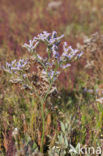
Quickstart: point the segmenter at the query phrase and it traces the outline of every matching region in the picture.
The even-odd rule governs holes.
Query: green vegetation
[[[35,154],[47,156],[60,156],[75,155],[75,153],[69,153],[70,145],[76,148],[79,142],[82,148],[86,145],[89,147],[94,147],[95,149],[99,146],[103,149],[103,35],[102,37],[103,29],[103,17],[102,19],[103,11],[103,0],[77,0],[79,1],[71,0],[60,1],[44,0],[46,1],[41,0],[37,1],[31,0],[28,1],[24,0],[13,1],[1,0],[0,5],[0,156],[37,156]],[[48,97],[42,105],[39,98],[27,90],[22,90],[18,84],[13,84],[9,81],[11,77],[8,73],[4,71],[2,67],[5,66],[6,62],[10,62],[15,59],[18,60],[23,57],[26,58],[30,56],[27,50],[22,47],[23,44],[45,30],[51,33],[54,29],[59,35],[64,34],[65,36],[59,48],[59,52],[62,53],[62,49],[63,41],[66,40],[69,45],[76,49],[76,48],[84,52],[83,56],[78,60],[71,63],[71,68],[63,70],[56,81],[56,86],[58,90],[57,94]],[[45,56],[45,47],[42,43],[37,49],[42,57]],[[43,110],[41,112],[41,105]]]

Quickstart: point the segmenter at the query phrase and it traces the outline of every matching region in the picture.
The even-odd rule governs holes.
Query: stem
[[[43,153],[44,138],[45,128],[44,126],[45,124],[45,119],[43,106],[44,102],[42,100],[41,102],[41,107],[42,119],[42,132],[41,145],[40,152]]]
[[[48,75],[48,65],[47,68],[43,62],[42,64],[42,62],[40,59],[38,59],[37,55],[35,55],[37,59],[38,60],[40,60],[39,61],[44,68],[45,72],[46,70],[48,80],[50,85],[44,98],[43,98],[39,96],[40,101],[41,105],[41,109],[42,121],[42,132],[41,143],[40,152],[43,153],[44,140],[45,130],[45,120],[44,107],[43,107],[46,100],[49,94],[49,92],[51,88],[53,83],[53,79],[55,75],[55,73],[51,81],[50,77]],[[48,51],[48,63],[50,59],[50,51]],[[56,73],[56,68],[55,71]]]
[[[52,83],[51,83],[49,88],[43,100],[42,97],[40,101],[41,101],[41,106],[42,120],[42,134],[41,143],[40,152],[43,153],[43,149],[44,141],[45,127],[45,118],[44,113],[43,104],[44,104],[46,100],[52,85]]]

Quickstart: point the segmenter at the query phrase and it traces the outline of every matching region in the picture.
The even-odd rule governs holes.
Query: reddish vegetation
[[[41,32],[45,30],[49,32],[56,30],[60,35],[63,34],[65,35],[65,40],[71,45],[75,48],[78,42],[83,44],[83,39],[85,35],[89,36],[97,31],[103,34],[103,10],[102,8],[103,4],[103,0],[93,0],[89,1],[78,0],[78,2],[75,0],[61,0],[61,5],[58,7],[50,8],[48,10],[48,4],[52,1],[48,0],[38,0],[40,1],[32,0],[4,0],[0,0],[0,82],[1,80],[0,87],[0,94],[4,97],[0,99],[0,112],[6,110],[1,106],[10,104],[5,104],[5,96],[7,92],[8,96],[11,92],[10,87],[7,91],[8,86],[7,77],[2,73],[1,66],[5,64],[6,61],[10,61],[16,58],[16,59],[26,54],[26,51],[22,47],[23,44],[31,39],[36,35]],[[102,47],[101,45],[100,49],[97,49],[97,53],[94,55],[89,55],[90,51],[89,52],[87,48],[84,52],[84,56],[77,62],[73,63],[73,64],[69,71],[65,73],[65,71],[60,75],[59,79],[60,81],[58,86],[61,88],[69,89],[72,93],[73,89],[79,90],[79,86],[82,88],[86,86],[87,87],[89,86],[94,87],[95,83],[98,79],[98,76],[102,81],[103,69],[103,55],[101,55]],[[13,147],[14,142],[12,136],[12,129],[11,127],[7,132],[6,136],[2,136],[7,139],[8,145],[5,145],[7,149],[7,156],[12,156],[15,151],[14,146]],[[85,69],[86,61],[88,60],[90,61],[94,59],[96,65],[91,69]],[[13,114],[15,114],[15,107],[11,110],[11,105],[7,111],[9,115],[8,122],[11,122]],[[90,140],[90,125],[87,125],[86,130],[87,135],[86,136],[86,142],[88,143]],[[20,92],[19,88],[13,86],[14,91],[14,95],[21,94],[24,96],[25,93]],[[51,125],[51,113],[47,117],[47,123],[48,121],[47,129],[49,129]],[[46,48],[41,45],[39,49],[38,49],[43,56]],[[101,41],[96,40],[97,47],[100,46]],[[58,123],[58,128],[60,131],[60,126]],[[81,112],[79,112],[79,116],[81,117]],[[100,85],[100,88],[103,88],[102,85]],[[87,78],[89,73],[89,79]],[[60,51],[62,51],[61,48],[60,46]],[[80,81],[83,80],[83,83]]]

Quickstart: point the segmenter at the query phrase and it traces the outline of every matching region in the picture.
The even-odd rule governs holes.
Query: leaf
[[[37,147],[37,145],[34,141],[33,145],[33,149],[36,149]]]
[[[62,130],[64,134],[65,132],[65,127],[63,123],[64,122],[60,122],[61,126],[61,130]]]

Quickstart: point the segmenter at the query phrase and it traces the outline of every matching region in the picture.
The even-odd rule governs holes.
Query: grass
[[[103,33],[103,21],[102,14],[103,10],[102,7],[103,3],[102,0],[83,1],[79,0],[76,3],[75,0],[61,0],[62,4],[57,8],[47,8],[49,3],[53,2],[49,0],[44,2],[43,0],[37,1],[30,0],[29,3],[23,0],[14,2],[2,0],[0,6],[0,154],[1,156],[6,155],[6,156],[13,155],[31,155],[35,152],[40,152],[40,149],[43,154],[52,156],[56,153],[59,155],[66,155],[70,147],[69,146],[71,143],[75,148],[78,143],[80,143],[82,147],[84,145],[96,147],[101,146],[102,148],[103,118],[103,109],[102,104],[96,101],[96,99],[102,97],[102,93],[96,94],[95,91],[92,93],[84,92],[84,88],[96,90],[97,89],[103,89],[103,70],[102,72],[103,62],[102,47],[99,42],[100,49],[98,49],[96,55],[92,54],[86,49],[83,57],[78,61],[72,64],[72,67],[67,71],[62,72],[62,73],[58,79],[57,84],[59,95],[58,97],[53,96],[52,98],[48,98],[42,108],[42,114],[41,111],[41,105],[38,99],[31,95],[26,91],[20,90],[19,86],[13,85],[9,82],[9,75],[2,70],[1,67],[7,61],[9,62],[16,58],[17,59],[23,56],[23,55],[28,56],[27,51],[22,48],[22,45],[34,36],[43,31],[46,30],[50,32],[56,30],[60,34],[64,34],[67,42],[75,48],[77,43],[84,44],[83,41],[86,36],[90,38],[92,34],[96,32]],[[94,68],[85,68],[87,60],[96,62]],[[63,134],[61,123],[65,125],[67,122],[68,127]],[[17,134],[13,137],[12,134],[16,127],[18,130]],[[42,46],[39,49],[41,54],[45,52]],[[65,135],[69,145],[65,144]],[[42,124],[44,125],[43,132],[42,129]],[[61,46],[59,51],[62,51]],[[54,147],[59,147],[54,150]],[[41,148],[42,143],[42,150]]]

